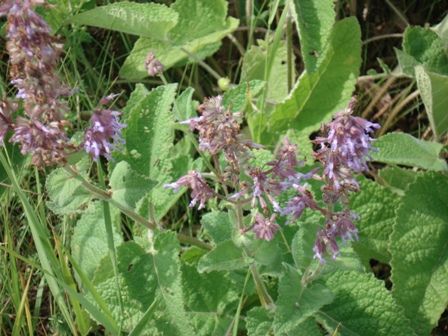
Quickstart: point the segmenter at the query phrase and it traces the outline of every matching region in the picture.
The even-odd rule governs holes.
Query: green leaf
[[[117,154],[116,156],[118,160],[127,160],[133,171],[159,183],[148,193],[148,199],[153,205],[158,218],[162,217],[167,211],[167,207],[173,204],[168,202],[172,195],[164,189],[163,185],[172,181],[175,177],[174,164],[177,157],[173,157],[172,153],[174,138],[174,118],[171,108],[174,101],[176,87],[175,83],[170,85],[160,86],[150,92],[130,109],[127,120],[127,127],[123,133],[126,143],[126,152]],[[184,168],[188,169],[188,165]]]
[[[393,289],[392,293],[395,298],[405,309],[405,313],[418,335],[429,335],[431,330],[437,323],[448,302],[448,176],[434,173],[426,173],[417,177],[414,183],[410,185],[397,212],[397,216],[390,242]]]
[[[299,228],[292,241],[291,248],[294,261],[297,268],[304,272],[312,263],[314,259],[314,254],[313,249],[319,227],[323,217],[321,215],[307,210],[304,213],[300,219],[299,224]]]
[[[425,69],[429,71],[444,74],[448,74],[448,56],[443,41],[434,31],[429,28],[425,28],[416,26],[410,26],[405,30],[403,38],[403,51],[409,56],[416,60],[417,63],[424,65]]]
[[[14,170],[18,172],[25,171],[22,169],[25,164],[26,160],[26,156],[20,153],[20,149],[19,146],[8,143],[5,138],[4,142],[6,143],[3,145],[8,154],[8,155]],[[0,165],[0,183],[9,184],[10,182],[7,174],[3,166],[4,165]],[[0,189],[0,196],[9,189],[2,187]],[[20,179],[20,173],[18,175],[19,179]]]
[[[372,258],[385,263],[389,263],[391,258],[388,246],[390,237],[395,219],[395,211],[400,203],[400,198],[391,191],[371,181],[364,179],[361,184],[361,191],[353,194],[350,200],[350,209],[356,213],[360,218],[354,223],[358,229],[359,236],[359,240],[352,243],[353,248],[363,261],[364,265],[368,263]]]
[[[374,278],[373,274],[367,274],[350,271],[335,271],[330,274],[326,280],[327,287],[334,293],[335,297],[334,301],[329,305],[322,308],[322,313],[319,313],[319,318],[325,323],[322,323],[330,328],[330,334],[338,330],[337,335],[382,336],[410,336],[414,334],[409,322],[404,315],[403,310],[394,300],[391,295],[386,289],[383,282]]]
[[[429,118],[432,130],[438,139],[448,130],[448,76],[438,74],[426,71],[421,65],[415,68],[417,84]]]
[[[145,37],[152,38],[159,40],[163,40],[167,34],[169,30],[175,26],[178,20],[178,13],[165,5],[153,3],[139,3],[123,1],[102,6],[93,9],[79,14],[72,18],[72,22],[83,25],[87,25],[109,29]]]
[[[271,313],[267,309],[260,307],[256,307],[248,311],[245,321],[246,321],[246,328],[249,336],[264,336],[272,334],[272,328],[273,318]]]
[[[301,53],[303,56],[306,71],[309,73],[315,72],[319,58],[323,53],[336,17],[334,7],[334,2],[331,0],[295,0],[292,2],[293,6],[293,17],[296,24],[299,35],[301,49]]]
[[[233,231],[233,223],[232,223],[227,212],[212,211],[202,216],[201,223],[205,230],[208,235],[212,238],[215,243],[220,243],[226,240],[232,239]]]
[[[432,28],[440,37],[446,46],[448,46],[448,15],[446,15],[442,21],[438,24],[432,27]]]
[[[273,112],[269,120],[270,127],[269,132],[274,133],[278,136],[289,129],[302,130],[307,129],[309,134],[319,128],[322,123],[330,119],[332,114],[346,107],[354,89],[361,62],[361,45],[359,24],[355,18],[349,18],[337,22],[334,26],[324,55],[315,72],[302,74],[291,94],[283,103],[279,104]]]
[[[66,172],[63,168],[57,168],[48,175],[46,182],[46,188],[49,199],[46,204],[54,213],[61,215],[66,215],[80,212],[81,210],[92,198],[91,194],[83,187],[81,182],[73,177],[70,173]],[[88,159],[85,158],[76,165],[76,167],[80,175],[87,179],[88,175],[87,173],[90,163]]]
[[[394,192],[401,196],[403,196],[409,185],[411,183],[416,179],[417,173],[410,169],[401,168],[393,166],[389,166],[379,170],[378,175],[379,177],[378,182],[390,189]]]
[[[112,172],[110,179],[110,185],[112,193],[112,198],[118,202],[127,206],[133,210],[136,206],[137,202],[147,194],[156,183],[143,176],[136,173],[126,161],[122,161],[117,164]]]
[[[92,202],[76,223],[71,240],[71,254],[73,258],[80,267],[88,279],[92,279],[94,272],[104,257],[109,258],[109,251],[107,241],[107,235],[105,226],[103,206],[101,201]],[[120,213],[116,208],[111,207],[112,218],[114,223],[113,228],[114,229],[113,236],[116,247],[121,244],[123,240],[121,235],[117,229],[120,218]]]
[[[191,318],[193,324],[198,335],[202,335],[206,336],[213,335],[224,335],[231,322],[231,316],[227,315],[228,308],[232,306],[238,299],[239,289],[228,277],[225,273],[219,272],[213,272],[200,274],[196,269],[196,265],[182,265],[182,281],[185,297],[185,302],[188,314]]]
[[[167,69],[177,64],[189,60],[193,62],[211,55],[219,48],[219,44],[222,38],[234,31],[237,28],[239,21],[233,18],[226,18],[227,14],[227,2],[224,0],[217,0],[213,1],[205,0],[177,0],[170,8],[179,14],[179,19],[177,25],[169,32],[166,40],[162,41],[156,38],[150,38],[142,37],[135,44],[133,49],[120,70],[120,76],[127,79],[138,80],[144,78],[148,75],[144,67],[144,62],[149,51],[152,51],[165,67]]]
[[[192,98],[194,93],[194,89],[190,87],[186,88],[176,99],[174,103],[174,114],[177,121],[183,121],[191,118],[196,116],[196,112]]]
[[[431,142],[420,140],[406,133],[389,133],[375,140],[374,146],[378,149],[376,152],[371,153],[373,161],[375,161],[390,164],[396,164],[417,167],[430,170],[441,171],[447,170],[447,164],[444,160],[439,158],[439,154],[443,147],[443,145],[435,142]]]
[[[124,122],[127,122],[129,115],[134,108],[140,105],[144,98],[148,95],[150,91],[142,84],[138,83],[127,101],[126,105],[123,109],[123,116],[122,118]]]
[[[260,93],[264,86],[264,82],[260,80],[250,80],[252,81],[242,83],[232,88],[225,93],[223,97],[223,105],[229,108],[233,112],[242,112],[248,103],[249,103]]]
[[[243,60],[241,79],[241,84],[254,81],[255,80],[265,82],[265,90],[267,90],[266,99],[271,104],[277,103],[283,100],[288,95],[288,84],[287,53],[286,41],[280,41],[278,47],[273,51],[274,42],[267,43],[263,41],[258,41],[259,46],[251,46],[244,55]],[[268,54],[273,52],[272,59],[272,63],[269,75],[267,70]]]
[[[278,292],[279,292],[278,298],[276,302],[276,307],[273,326],[276,336],[284,333],[288,334],[324,306],[332,302],[334,298],[333,295],[327,287],[318,282],[314,282],[306,286],[301,283],[301,277],[298,272],[290,266],[285,265],[285,271],[284,275],[280,280]]]
[[[198,272],[225,271],[230,271],[235,270],[242,269],[246,268],[248,264],[246,259],[243,254],[241,249],[234,244],[232,240],[227,240],[220,243],[211,251],[206,254],[199,260],[198,267]]]
[[[154,311],[152,318],[145,317],[149,322],[146,335],[162,334],[195,335],[185,310],[182,290],[180,264],[178,257],[180,247],[174,232],[164,232],[156,235],[154,239],[152,249],[147,253],[144,249],[134,242],[127,242],[118,247],[117,252],[119,275],[118,281],[125,309],[122,316],[115,287],[117,281],[114,276],[110,258],[104,258],[96,272],[93,283],[110,308],[115,319],[123,321],[123,331],[130,331],[141,321],[148,309],[155,300],[160,301]]]

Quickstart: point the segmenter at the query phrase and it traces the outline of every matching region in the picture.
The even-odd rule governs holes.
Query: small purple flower
[[[289,216],[288,222],[290,223],[295,221],[300,218],[304,210],[308,208],[315,210],[319,207],[318,206],[311,192],[303,187],[301,186],[296,186],[296,191],[297,189],[298,194],[289,200],[284,208],[280,212],[282,216]]]
[[[262,239],[267,241],[271,241],[275,236],[276,232],[280,229],[279,225],[275,222],[276,216],[275,218],[275,214],[270,217],[270,219],[265,218],[264,216],[259,213],[257,213],[255,217],[255,222],[252,229],[258,239]]]
[[[100,156],[103,156],[110,160],[111,153],[117,146],[117,144],[121,144],[124,142],[121,137],[121,129],[125,127],[125,125],[119,122],[119,118],[120,112],[107,109],[97,109],[93,114],[91,118],[91,126],[85,131],[84,147],[87,153],[91,155],[93,159],[98,160]]]
[[[358,232],[353,222],[359,217],[352,212],[346,210],[344,211],[331,214],[327,220],[324,228],[318,232],[314,248],[315,255],[323,264],[324,260],[324,255],[327,250],[332,254],[333,258],[335,258],[339,252],[339,248],[336,239],[340,237],[343,241],[354,240],[358,240]]]
[[[255,206],[258,200],[259,205],[264,209],[268,208],[265,198],[271,203],[275,211],[280,212],[280,207],[274,197],[280,193],[280,186],[278,182],[269,177],[267,173],[258,168],[250,170],[249,174],[252,179],[252,206]]]
[[[277,159],[274,161],[268,163],[268,165],[272,166],[272,173],[281,179],[287,179],[291,177],[295,177],[297,173],[296,169],[303,164],[297,160],[297,146],[291,143],[287,137],[285,137],[279,150],[277,154]]]
[[[145,63],[145,67],[148,73],[148,75],[152,77],[160,74],[163,72],[164,68],[163,64],[156,58],[153,52],[149,52],[146,58]]]
[[[215,194],[211,188],[208,185],[206,181],[199,172],[191,171],[187,175],[183,176],[174,183],[167,184],[163,187],[174,190],[176,192],[182,187],[186,187],[191,189],[191,197],[192,199],[189,206],[193,207],[199,202],[198,210],[204,208],[207,201],[215,196]]]

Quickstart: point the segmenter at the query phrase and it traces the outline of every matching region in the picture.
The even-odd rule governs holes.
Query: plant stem
[[[96,186],[80,175],[74,167],[69,165],[64,166],[64,168],[71,176],[81,182],[82,186],[94,196],[101,200],[108,202],[120,210],[124,214],[138,223],[152,230],[157,228],[156,224],[137,213],[133,210],[122,204],[113,199],[111,192],[102,189]],[[187,244],[194,245],[203,249],[210,250],[213,248],[210,245],[194,237],[188,236],[184,234],[178,233],[177,237],[181,243]]]
[[[274,305],[273,301],[269,294],[261,277],[257,269],[255,264],[250,264],[250,271],[255,284],[257,293],[259,297],[260,301],[264,308],[271,309]],[[240,231],[243,227],[243,215],[242,211],[241,204],[237,203],[235,205],[235,210],[237,221],[237,227]],[[242,249],[246,255],[248,254],[245,248]]]
[[[117,261],[116,249],[113,234],[112,222],[109,202],[103,199],[103,210],[105,227],[107,236],[107,240],[109,255],[112,265],[114,273],[115,281],[120,309],[122,317],[124,313],[124,309],[119,280],[118,262]],[[97,161],[98,178],[100,184],[104,189],[105,185],[104,173],[99,161]],[[120,331],[122,327],[122,323],[123,319],[120,319]]]

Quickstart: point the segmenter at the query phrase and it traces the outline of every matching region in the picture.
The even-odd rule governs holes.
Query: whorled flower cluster
[[[276,154],[276,158],[263,168],[247,166],[247,160],[242,165],[240,153],[250,148],[257,148],[257,145],[248,145],[240,139],[240,126],[233,114],[223,107],[221,96],[206,100],[200,107],[201,116],[183,122],[199,132],[200,149],[214,155],[222,152],[230,165],[238,169],[233,171],[237,177],[230,181],[238,181],[232,187],[237,190],[224,198],[230,202],[244,204],[250,203],[253,209],[259,209],[254,216],[254,222],[250,228],[258,239],[273,240],[280,227],[275,220],[280,216],[284,216],[288,223],[296,222],[306,209],[320,212],[325,218],[325,225],[317,234],[314,250],[316,258],[323,262],[326,253],[330,253],[335,258],[339,252],[338,240],[357,239],[357,231],[354,223],[358,217],[348,209],[348,194],[359,189],[354,174],[367,170],[367,162],[372,145],[371,133],[380,126],[352,115],[354,100],[345,111],[338,113],[332,121],[322,129],[325,136],[314,140],[320,146],[314,157],[321,163],[322,169],[316,168],[304,173],[298,171],[304,164],[297,159],[297,146],[285,138]],[[166,187],[176,190],[183,186],[192,189],[192,207],[199,202],[199,208],[203,208],[208,200],[219,195],[210,188],[203,176],[196,172],[192,172]],[[316,200],[307,183],[310,178],[323,183],[323,196],[321,201]],[[279,196],[285,192],[288,196],[282,207],[279,203]],[[240,180],[240,176],[246,176],[249,182]]]
[[[14,133],[10,141],[19,143],[23,154],[32,153],[32,163],[38,166],[48,165],[65,162],[66,152],[71,146],[64,130],[68,124],[63,118],[68,109],[66,102],[62,98],[70,94],[70,90],[62,84],[57,74],[57,65],[62,47],[51,34],[49,26],[33,9],[34,5],[43,4],[43,1],[34,0],[6,0],[0,7],[0,16],[7,16],[7,26],[6,30],[7,42],[6,46],[10,57],[10,70],[11,82],[17,89],[17,98],[22,101],[25,115],[14,123],[10,114],[6,115],[3,108],[0,126],[4,137],[5,129],[12,129]]]
[[[114,149],[124,143],[124,141],[121,137],[121,131],[126,125],[119,122],[120,112],[108,109],[99,108],[94,111],[90,121],[90,127],[85,132],[84,143],[83,143],[85,151],[95,160],[98,160],[102,155],[108,159],[111,159],[111,154]],[[102,102],[106,103],[108,99],[103,99]]]
[[[239,114],[233,113],[228,109],[223,106],[223,96],[217,96],[205,100],[198,108],[200,116],[182,122],[180,123],[189,125],[191,130],[196,130],[199,135],[199,146],[200,150],[208,152],[212,155],[216,155],[222,151],[231,166],[236,169],[239,161],[244,155],[248,148],[252,148],[256,146],[249,141],[243,140],[240,134],[240,124],[238,120]]]

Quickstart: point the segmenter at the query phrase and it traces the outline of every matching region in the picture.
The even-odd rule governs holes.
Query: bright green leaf
[[[147,194],[156,183],[132,170],[131,166],[125,161],[121,161],[116,165],[111,174],[110,181],[110,185],[112,193],[112,199],[132,209],[136,207],[137,202]]]
[[[417,167],[430,170],[440,171],[447,170],[447,163],[442,159],[438,157],[444,145],[435,142],[431,142],[418,139],[406,133],[389,133],[377,139],[374,143],[374,147],[376,147],[377,151],[371,153],[373,161],[391,164],[396,164]]]
[[[396,303],[385,287],[383,282],[374,278],[373,274],[368,274],[350,271],[337,271],[330,273],[326,281],[327,287],[334,293],[335,297],[334,301],[329,305],[324,307],[319,315],[319,317],[329,329],[330,334],[338,330],[337,335],[364,336],[411,336],[415,334],[410,326],[409,320],[404,316],[403,309]]]
[[[285,266],[285,272],[279,283],[279,295],[276,304],[276,309],[274,319],[274,330],[276,335],[280,335],[284,333],[288,334],[324,306],[332,302],[334,298],[330,290],[322,284],[318,282],[314,282],[306,286],[301,283],[301,277],[298,271],[289,266]]]
[[[109,252],[107,240],[107,235],[105,226],[103,206],[102,202],[97,201],[90,203],[89,208],[85,211],[77,222],[71,238],[71,254],[73,258],[83,271],[88,278],[92,280],[94,272],[104,257],[109,257]],[[120,245],[123,240],[121,235],[117,229],[120,217],[119,212],[116,208],[111,207],[112,218],[113,222],[113,238],[116,246]]]
[[[216,246],[213,250],[209,252],[200,259],[198,265],[198,271],[202,273],[203,272],[220,271],[228,271],[242,269],[246,268],[248,264],[246,259],[243,254],[241,248],[237,247],[231,240],[226,240]]]
[[[220,243],[226,240],[232,239],[233,231],[233,225],[230,220],[229,215],[227,212],[212,211],[202,216],[201,223],[208,235],[212,238],[215,243]]]
[[[391,191],[371,181],[364,179],[361,184],[361,191],[353,194],[350,200],[350,209],[356,213],[359,217],[355,224],[358,230],[359,236],[359,240],[352,243],[354,249],[362,259],[364,264],[368,264],[369,260],[373,258],[379,261],[386,263],[390,262],[390,253],[388,247],[390,236],[392,233],[392,229],[395,218],[395,211],[400,203],[400,198]]]
[[[410,169],[402,168],[394,166],[389,166],[379,170],[378,175],[379,176],[378,183],[390,189],[394,192],[401,196],[403,196],[409,185],[411,183],[416,179],[417,173]]]
[[[414,183],[410,185],[397,212],[397,216],[390,242],[393,290],[392,294],[403,307],[407,316],[418,335],[429,335],[431,330],[437,323],[448,302],[448,177],[434,173],[427,173],[417,177]]]
[[[414,59],[419,64],[424,65],[425,69],[429,71],[444,74],[448,74],[448,55],[442,40],[437,34],[429,28],[425,28],[416,26],[410,26],[405,30],[403,40],[403,52]]]
[[[331,0],[292,0],[293,8],[293,15],[299,34],[300,43],[306,71],[309,73],[315,72],[319,57],[323,54],[323,53],[336,17],[334,7],[334,2]]]
[[[223,97],[223,105],[231,109],[232,112],[242,112],[248,103],[249,103],[260,93],[264,86],[264,82],[259,80],[250,80],[252,81],[242,83],[232,88],[225,93]]]
[[[142,37],[135,43],[134,47],[120,71],[120,75],[125,78],[138,80],[144,78],[148,75],[144,67],[144,62],[149,51],[152,51],[165,67],[167,69],[181,62],[189,60],[193,62],[211,55],[219,48],[219,44],[222,38],[234,31],[238,25],[238,20],[231,18],[227,18],[227,2],[223,0],[217,0],[213,1],[205,0],[177,0],[170,8],[179,14],[179,19],[177,24],[168,34],[166,41],[161,41],[156,38],[150,38]]]
[[[94,26],[136,35],[146,37],[153,38],[159,40],[163,40],[169,30],[175,26],[178,20],[178,13],[174,10],[162,4],[150,3],[139,3],[123,1],[122,2],[112,3],[104,6],[100,6],[88,11],[79,14],[73,17],[72,21],[77,24]]]
[[[346,107],[352,95],[361,63],[361,45],[359,24],[355,18],[349,18],[337,22],[333,29],[324,55],[315,72],[302,74],[291,94],[284,102],[276,107],[269,120],[269,131],[277,136],[291,128],[298,130],[308,129],[310,133],[320,127],[321,123],[329,120],[334,113]]]
[[[448,76],[438,74],[427,71],[421,66],[417,66],[415,70],[417,85],[428,115],[432,129],[437,138],[444,134],[448,129]]]
[[[92,195],[83,187],[81,182],[75,178],[69,173],[62,168],[57,168],[50,173],[46,181],[46,187],[49,198],[46,204],[53,212],[62,215],[66,215],[80,212],[83,207],[92,199]],[[85,158],[76,165],[79,174],[85,178],[88,178],[87,173],[90,163],[86,158]]]

